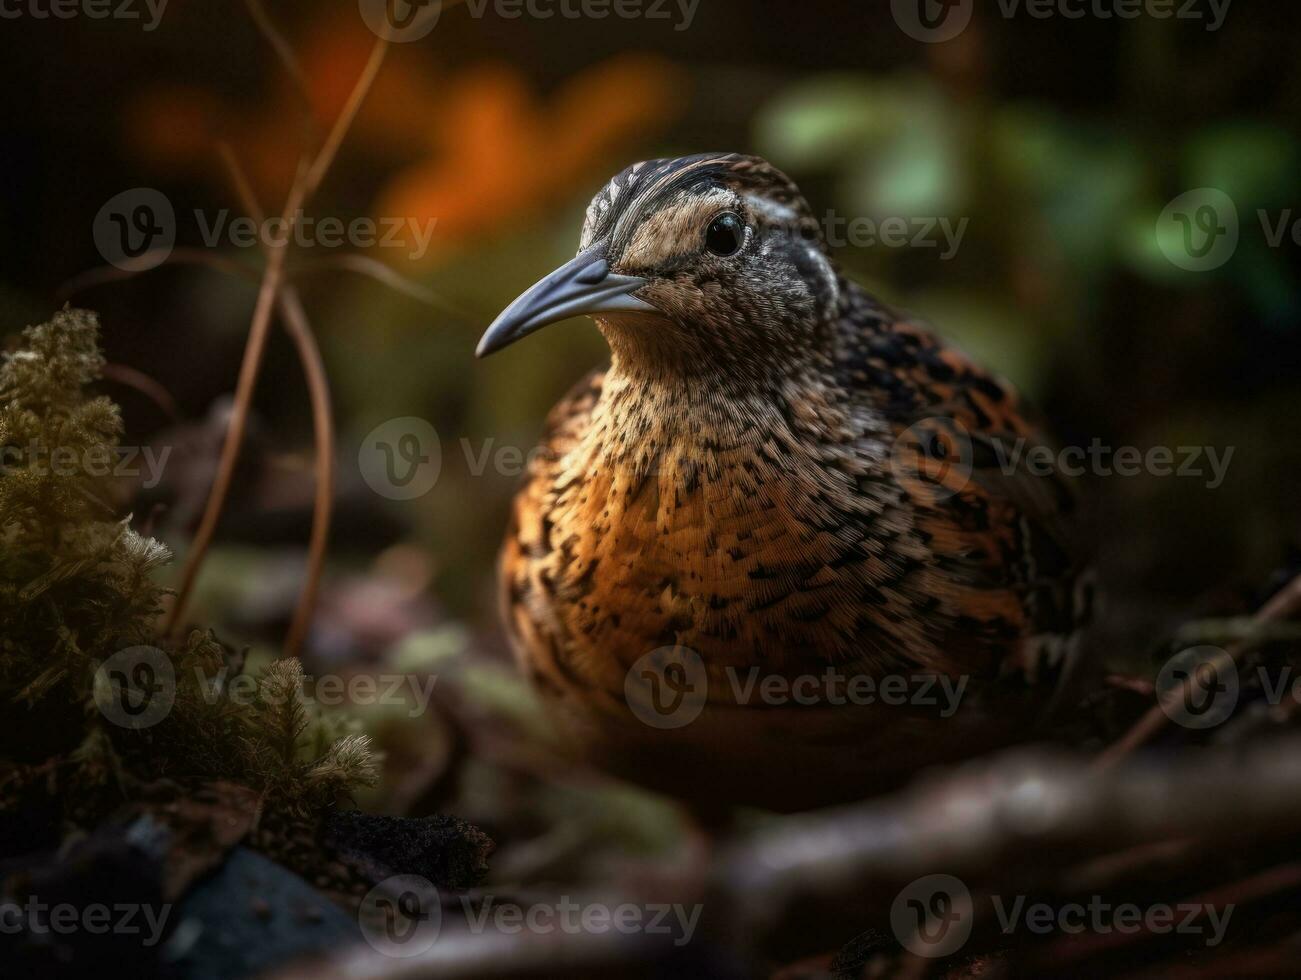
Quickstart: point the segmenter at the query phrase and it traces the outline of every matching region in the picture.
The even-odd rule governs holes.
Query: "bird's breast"
[[[521,497],[513,543],[508,542],[506,563],[517,619],[529,621],[516,632],[544,630],[547,653],[572,680],[618,692],[629,667],[648,652],[670,644],[696,649],[714,671],[757,666],[775,673],[799,672],[814,664],[841,660],[862,630],[861,580],[874,559],[860,552],[852,568],[844,556],[859,547],[867,511],[851,480],[770,435],[729,443],[696,432],[692,437],[658,442],[648,439],[634,446],[580,445],[535,480]]]

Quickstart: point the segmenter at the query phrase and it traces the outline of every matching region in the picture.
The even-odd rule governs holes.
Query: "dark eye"
[[[706,233],[706,247],[713,253],[720,256],[729,256],[735,254],[740,248],[744,239],[745,225],[736,213],[727,212],[720,215],[711,222]]]

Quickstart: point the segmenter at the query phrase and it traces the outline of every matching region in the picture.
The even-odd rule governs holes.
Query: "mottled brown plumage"
[[[926,764],[954,759],[1027,733],[1061,671],[1069,634],[1080,613],[1067,530],[1071,498],[1059,481],[1000,469],[994,443],[1037,438],[1013,390],[924,328],[902,319],[837,272],[808,207],[790,180],[762,160],[732,154],[639,163],[618,176],[594,199],[581,237],[580,282],[607,280],[628,295],[592,313],[613,352],[610,368],[588,375],[557,405],[516,506],[500,564],[507,621],[521,660],[586,756],[623,775],[698,801],[749,802],[786,810],[866,794],[895,784]],[[776,705],[738,696],[736,678],[755,675],[761,678],[816,675],[968,678],[961,706],[947,718],[923,705],[831,703]],[[646,725],[624,697],[629,670],[654,649],[677,645],[697,652],[708,675],[707,701],[699,717],[676,729]]]

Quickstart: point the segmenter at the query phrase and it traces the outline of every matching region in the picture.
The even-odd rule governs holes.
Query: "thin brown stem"
[[[332,164],[382,65],[388,49],[388,42],[381,38],[373,46],[368,60],[345,105],[308,171],[304,183],[303,198],[310,198],[318,188]]]
[[[173,396],[161,383],[144,372],[128,365],[113,363],[105,363],[101,372],[104,379],[133,389],[141,393],[157,406],[168,418],[169,422],[177,422],[180,416],[179,409]]]
[[[332,515],[335,478],[335,432],[328,378],[318,344],[296,289],[286,282],[278,296],[277,307],[303,367],[313,414],[315,453],[315,486],[312,529],[304,582],[284,645],[284,656],[297,656],[309,628],[315,608],[328,545]],[[236,155],[228,144],[220,143],[219,149],[237,194],[245,210],[260,223],[264,220],[264,212]]]
[[[231,180],[237,196],[248,215],[259,225],[265,224],[265,213],[239,160],[230,144],[220,139],[217,143],[217,148]]]
[[[1153,707],[1123,736],[1095,758],[1094,769],[1103,770],[1110,768],[1156,736],[1165,726],[1169,719],[1164,708],[1158,704]],[[1252,619],[1258,624],[1290,618],[1301,610],[1301,576],[1297,576],[1265,603]],[[1250,642],[1242,641],[1229,648],[1227,655],[1234,663],[1238,662],[1251,646]],[[1190,689],[1199,682],[1194,674],[1184,682],[1184,689]]]
[[[295,278],[300,279],[314,273],[342,270],[365,276],[374,280],[394,291],[424,304],[453,312],[463,316],[468,314],[424,286],[404,277],[389,266],[368,256],[356,254],[344,254],[325,258],[295,262]]]
[[[387,49],[387,41],[379,38],[342,111],[310,167],[295,180],[282,213],[286,239],[270,251],[253,315],[227,432],[213,485],[198,529],[186,559],[176,597],[168,616],[165,629],[169,635],[176,636],[201,566],[214,537],[230,487],[241,448],[269,332],[272,309],[277,303],[283,284],[287,248],[297,216],[327,173],[381,66]]]
[[[260,0],[245,0],[245,4],[254,22],[277,56],[294,86],[295,91],[302,103],[304,119],[304,129],[309,137],[315,134],[317,120],[313,110],[309,86],[300,64],[290,44],[271,19]]]
[[[78,274],[63,282],[55,292],[56,304],[61,306],[81,291],[99,285],[131,279],[140,274],[165,265],[196,265],[256,282],[259,274],[255,268],[199,248],[178,247],[170,250],[152,250],[140,256],[138,268],[125,268],[109,265],[95,267]],[[152,262],[156,259],[162,259],[156,265]]]
[[[304,582],[284,646],[284,656],[296,656],[308,631],[315,608],[329,540],[335,479],[335,432],[328,379],[318,344],[297,292],[292,286],[286,285],[281,290],[278,307],[282,320],[297,350],[305,375],[312,407],[315,448],[315,491],[312,527]]]
[[[199,570],[214,537],[233,478],[243,441],[269,332],[272,310],[283,281],[286,247],[282,245],[271,250],[259,290],[235,392],[232,409],[216,475],[198,528],[186,558],[176,596],[165,625],[165,632],[174,639],[178,634],[184,610],[191,596]],[[295,215],[303,202],[302,186],[292,188],[283,217],[286,228],[291,231]]]

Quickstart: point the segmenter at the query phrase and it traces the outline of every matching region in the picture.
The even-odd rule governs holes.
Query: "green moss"
[[[88,394],[102,367],[95,314],[69,309],[28,330],[0,367],[0,703],[0,814],[31,805],[34,794],[73,825],[90,825],[124,803],[158,792],[160,785],[180,794],[221,779],[255,789],[262,799],[261,842],[274,851],[273,838],[312,830],[339,800],[376,777],[376,761],[365,736],[344,733],[307,713],[301,696],[302,668],[296,660],[277,661],[243,687],[236,686],[242,660],[207,631],[195,630],[181,643],[168,643],[157,632],[165,591],[153,580],[153,572],[172,557],[163,543],[138,535],[112,506],[107,481],[122,430],[119,410],[109,399]],[[165,676],[166,711],[146,724],[125,723],[104,707],[125,692],[104,663],[140,647]]]

